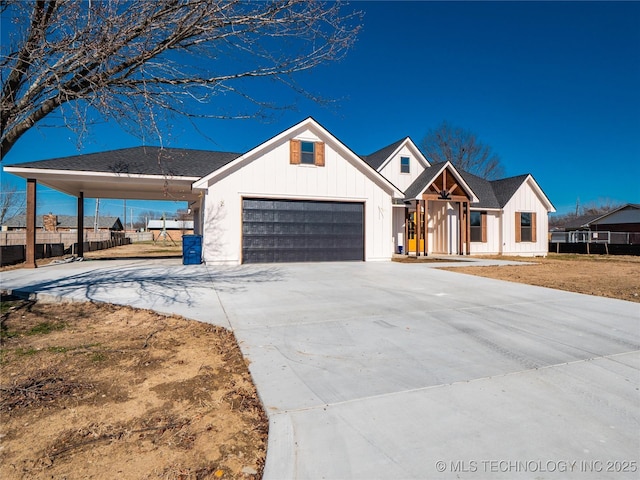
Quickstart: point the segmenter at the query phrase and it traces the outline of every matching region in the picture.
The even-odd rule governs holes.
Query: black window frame
[[[411,168],[410,167],[411,161],[410,157],[406,156],[401,156],[400,159],[400,173],[410,173]],[[404,162],[406,159],[406,165],[405,162]]]
[[[477,211],[470,211],[470,242],[477,243],[483,243],[482,232],[482,218],[483,212]]]

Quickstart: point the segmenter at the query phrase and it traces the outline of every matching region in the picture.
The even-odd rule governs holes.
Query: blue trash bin
[[[183,249],[183,265],[202,264],[202,235],[182,235]]]

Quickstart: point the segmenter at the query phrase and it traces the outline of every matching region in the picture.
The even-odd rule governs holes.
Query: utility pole
[[[94,233],[97,233],[98,231],[98,227],[99,221],[98,223],[99,213],[99,205],[100,199],[98,198],[96,198],[96,206],[94,220]]]
[[[124,212],[124,230],[126,235],[127,220],[126,209],[126,199],[123,200],[124,204],[123,204],[124,206],[123,208]]]
[[[163,238],[163,246],[166,246],[166,238],[167,234],[166,229],[166,216],[164,212],[163,211],[162,218],[162,230],[161,234]]]

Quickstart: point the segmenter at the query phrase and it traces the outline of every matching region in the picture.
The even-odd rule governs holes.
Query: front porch
[[[398,236],[398,246],[402,246],[402,254],[418,256],[439,255],[470,255],[471,230],[470,223],[470,204],[478,199],[451,164],[447,162],[438,166],[429,167],[407,190],[407,195],[402,204],[394,207],[394,224],[397,230],[402,226]]]

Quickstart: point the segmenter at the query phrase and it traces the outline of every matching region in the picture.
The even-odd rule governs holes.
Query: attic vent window
[[[408,157],[401,157],[400,162],[400,172],[403,173],[410,173],[410,158]]]
[[[304,164],[311,164],[311,165],[315,164],[315,145],[313,142],[301,141],[301,163]]]
[[[325,150],[323,142],[315,142],[295,140],[290,140],[290,164],[297,165],[302,164],[306,165],[325,166],[325,156],[324,154]]]

